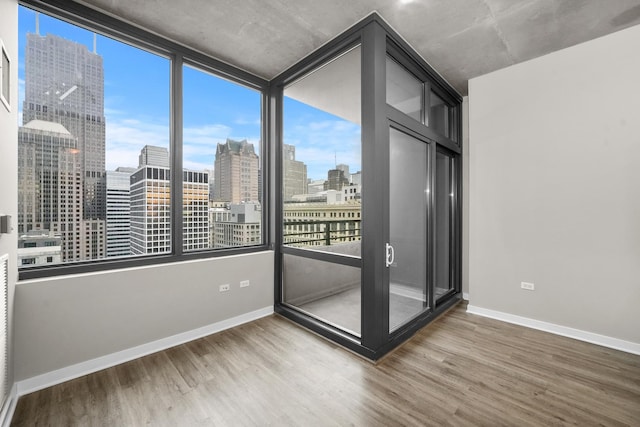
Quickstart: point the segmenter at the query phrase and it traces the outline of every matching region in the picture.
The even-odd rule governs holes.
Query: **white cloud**
[[[161,118],[151,116],[144,114],[133,115],[128,111],[122,109],[124,98],[111,96],[105,100],[106,132],[106,162],[107,170],[112,170],[120,166],[137,167],[140,150],[146,145],[169,147],[170,134],[169,127],[169,119],[165,117]],[[227,138],[238,140],[246,139],[255,144],[257,151],[258,147],[259,136],[249,135],[239,137],[234,134],[234,130],[231,125],[215,123],[209,123],[198,126],[188,126],[183,128],[183,166],[188,169],[199,170],[206,168],[213,169],[217,144],[225,142]],[[240,117],[234,122],[238,127],[247,125],[260,124],[260,118],[246,117]]]
[[[212,170],[213,168],[213,162],[210,164],[201,162],[197,162],[185,159],[183,162],[183,168],[186,169],[196,171],[202,171],[206,169]]]
[[[211,124],[197,127],[185,127],[183,131],[183,137],[184,145],[214,145],[214,151],[215,149],[215,144],[225,141],[230,134],[232,130],[231,128],[225,125],[217,124]]]
[[[169,125],[159,124],[137,117],[121,117],[117,114],[107,118],[106,131],[107,148],[106,153],[106,170],[113,170],[120,166],[137,167],[140,150],[146,145],[169,147]],[[212,169],[214,164],[216,148],[218,143],[223,143],[228,138],[237,140],[246,139],[255,146],[257,152],[259,152],[259,138],[235,137],[231,127],[220,124],[209,124],[204,126],[183,128],[183,166],[188,169],[195,170]]]
[[[296,146],[296,160],[303,161],[307,166],[307,177],[314,179],[326,179],[328,170],[334,168],[336,164],[346,164],[350,165],[350,171],[355,172],[361,169],[361,131],[359,125],[343,120],[327,120],[294,125],[285,130],[285,143]]]
[[[114,170],[118,167],[138,167],[138,157],[140,153],[140,149],[132,147],[128,149],[124,148],[113,149],[113,148],[106,150],[106,170]]]
[[[234,124],[241,125],[249,125],[260,126],[261,124],[261,120],[259,117],[256,119],[249,119],[242,117],[238,118],[234,121]]]
[[[164,125],[145,122],[131,118],[122,120],[108,117],[106,124],[106,170],[113,170],[120,166],[136,167],[138,163],[138,156],[142,148],[146,145],[152,145],[165,147],[169,148],[169,128],[168,124]]]

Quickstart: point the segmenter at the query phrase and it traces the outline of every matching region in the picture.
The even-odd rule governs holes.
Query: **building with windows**
[[[130,176],[131,254],[142,254],[165,253],[171,251],[171,232],[170,209],[171,204],[170,189],[170,169],[158,166],[144,165]],[[183,250],[188,251],[209,248],[209,191],[208,176],[206,172],[183,171]]]
[[[638,419],[640,339],[638,213],[640,209],[639,96],[640,9],[634,0],[616,2],[525,0],[290,2],[224,2],[215,7],[185,7],[181,1],[157,0],[150,11],[135,0],[0,0],[0,217],[16,219],[13,228],[0,230],[0,277],[5,294],[0,339],[0,423],[20,425],[96,424],[119,425],[285,424],[386,425],[635,425]],[[264,160],[263,244],[182,254],[183,201],[180,169],[144,164],[130,178],[132,234],[137,214],[143,256],[89,261],[83,248],[98,252],[100,227],[100,181],[105,168],[93,162],[79,123],[93,127],[93,115],[79,119],[73,105],[97,100],[85,82],[64,79],[58,87],[41,88],[50,104],[22,91],[23,84],[31,88],[20,50],[34,47],[27,71],[55,75],[58,62],[68,64],[70,79],[93,73],[71,49],[54,58],[27,41],[35,9],[54,22],[52,32],[70,23],[69,33],[90,39],[81,28],[102,32],[114,45],[141,46],[159,73],[171,72],[161,95],[170,100],[169,126],[162,125],[163,135],[124,131],[128,145],[160,144],[170,133],[174,166],[187,161],[189,127],[182,124],[183,109],[207,112],[206,124],[218,124],[237,98],[207,95],[205,102],[182,93],[190,68],[257,92],[261,113],[233,116],[235,122],[263,121],[260,158]],[[351,204],[282,203],[284,129],[302,117],[287,143],[316,129],[315,147],[330,147],[330,154],[303,160],[314,179],[333,166],[336,150],[351,149],[351,139],[333,137],[345,117],[352,117],[353,139],[361,142],[361,182],[361,218]],[[25,195],[22,218],[35,228],[19,232],[20,169],[37,157],[37,147],[18,148],[37,131],[19,132],[34,120],[59,123],[67,130],[48,134],[59,146],[75,142],[80,160],[74,164],[72,146],[57,151],[73,175],[56,188],[78,192],[71,208],[46,210],[66,219],[50,220],[52,229],[36,229],[36,183]],[[75,260],[64,265],[17,268],[34,262],[26,252],[49,251],[21,236],[41,231],[52,244],[60,237],[60,259]],[[214,125],[216,136],[206,140],[206,164],[212,164],[216,142],[250,135],[242,130]],[[109,86],[121,85],[141,63],[137,57],[108,76]],[[128,100],[142,116],[159,117],[141,98],[134,89]],[[360,240],[340,242],[356,236],[337,226],[360,219]],[[327,246],[353,245],[361,252],[324,251]],[[46,186],[50,178],[31,173],[23,177]],[[374,367],[342,347],[379,361]],[[295,295],[287,283],[303,285],[308,293]],[[315,109],[325,113],[320,121],[303,114]],[[53,107],[67,122],[46,118]],[[144,252],[168,243],[172,252]],[[422,323],[439,314],[445,317],[426,328]],[[289,103],[282,92],[298,87]],[[239,190],[236,204],[252,199]],[[96,134],[105,118],[95,113]],[[314,333],[281,319],[286,315]],[[401,340],[412,340],[384,358]],[[230,190],[221,207],[236,200]],[[221,182],[216,164],[216,194]],[[316,159],[328,158],[320,170]]]
[[[358,171],[358,172],[350,174],[350,182],[351,184],[360,185],[362,184],[362,176],[361,171]]]
[[[167,147],[162,147],[149,145],[145,145],[142,149],[139,158],[139,162],[138,166],[142,167],[146,165],[159,166],[169,168],[170,166],[169,161],[170,163],[169,153]]]
[[[296,160],[295,155],[295,146],[286,144],[283,144],[283,171],[284,175],[283,180],[283,199],[286,201],[291,200],[293,195],[300,194],[305,194],[308,192],[307,187],[307,168],[304,162]]]
[[[344,186],[349,185],[349,175],[345,175],[344,169],[332,169],[327,172],[328,177],[324,184],[324,190],[334,190],[341,191]]]
[[[336,165],[335,169],[342,170],[345,178],[348,179],[349,179],[350,175],[349,169],[349,165],[340,163]]]
[[[236,203],[255,201],[259,200],[258,194],[259,184],[258,180],[259,168],[259,159],[256,153],[253,145],[246,140],[238,141],[227,139],[225,143],[217,145],[215,157],[215,177],[214,200]]]
[[[120,167],[113,171],[106,171],[106,201],[107,205],[106,228],[106,257],[126,256],[131,254],[131,228],[130,205],[130,177],[137,169]]]
[[[231,204],[225,207],[211,208],[210,213],[212,248],[220,248],[235,247],[257,245],[261,243],[261,217],[262,219],[261,204],[254,202],[238,204]]]
[[[86,249],[88,248],[85,230],[85,221],[82,215],[84,206],[82,202],[82,170],[77,138],[70,134],[64,126],[58,123],[34,119],[18,129],[18,213],[17,224],[19,233],[25,234],[35,230],[49,230],[60,236],[61,261],[66,262],[87,259]]]
[[[165,253],[171,250],[170,194],[169,169],[161,167],[144,165],[130,176],[130,185],[131,251],[132,255],[141,254]]]
[[[351,201],[360,200],[361,198],[361,186],[358,184],[350,184],[350,185],[343,187],[342,192],[344,201]]]
[[[82,223],[74,222],[72,233],[62,232],[62,248],[73,246],[72,250],[63,250],[63,261],[104,258],[105,247],[104,224],[106,216],[105,170],[104,74],[102,57],[95,52],[90,52],[85,45],[51,34],[43,36],[36,32],[26,34],[25,77],[25,94],[22,117],[24,126],[34,119],[61,124],[75,138],[81,181]]]
[[[205,168],[204,171],[208,174],[209,180],[209,199],[211,203],[214,199],[214,174],[214,170]]]
[[[18,241],[18,264],[22,266],[35,266],[59,263],[62,261],[62,253],[61,240],[60,236],[49,230],[41,229],[33,229],[23,234],[20,234]]]
[[[183,249],[186,251],[208,249],[210,247],[209,224],[209,173],[202,171],[192,171],[184,170],[183,175]]]

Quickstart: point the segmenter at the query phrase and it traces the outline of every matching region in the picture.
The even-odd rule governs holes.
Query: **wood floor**
[[[16,426],[199,426],[203,425],[238,426],[250,425],[337,426],[451,425],[522,426],[577,425],[640,426],[640,357],[617,351],[469,314],[459,305],[442,318],[421,331],[403,346],[375,366],[277,316],[266,318],[22,397],[19,401],[12,422]]]

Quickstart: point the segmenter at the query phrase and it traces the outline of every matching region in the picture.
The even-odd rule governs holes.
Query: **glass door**
[[[406,133],[390,128],[389,149],[389,241],[386,245],[386,266],[389,270],[389,332],[393,332],[428,308],[428,222],[427,211],[429,196],[428,176],[429,168],[429,144]]]
[[[452,249],[455,237],[454,216],[455,198],[454,171],[454,158],[443,149],[438,149],[436,154],[435,181],[435,219],[436,223],[435,236],[435,291],[436,305],[441,300],[455,291],[454,282],[454,256]]]
[[[283,127],[281,196],[282,240],[282,303],[296,311],[359,339],[362,333],[361,320],[361,222],[362,179],[361,132],[361,47],[356,45],[339,54],[283,88]]]

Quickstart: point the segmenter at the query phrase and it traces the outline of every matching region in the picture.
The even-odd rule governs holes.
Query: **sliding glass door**
[[[389,141],[389,239],[385,249],[387,258],[385,263],[389,271],[389,332],[393,331],[421,313],[428,307],[428,229],[427,204],[429,195],[428,180],[429,165],[428,152],[428,143],[391,127]]]
[[[460,298],[459,210],[456,200],[459,184],[461,146],[459,115],[461,98],[383,24],[374,18],[362,23],[300,62],[272,82],[269,114],[273,122],[272,137],[278,142],[276,155],[271,160],[275,168],[275,218],[276,270],[275,311],[370,359],[378,359],[456,303]]]
[[[456,237],[454,210],[456,206],[455,167],[455,159],[447,150],[440,148],[436,152],[435,185],[435,219],[436,223],[435,242],[435,292],[436,304],[443,298],[447,297],[455,288],[455,273],[454,266],[455,254],[453,250]]]

